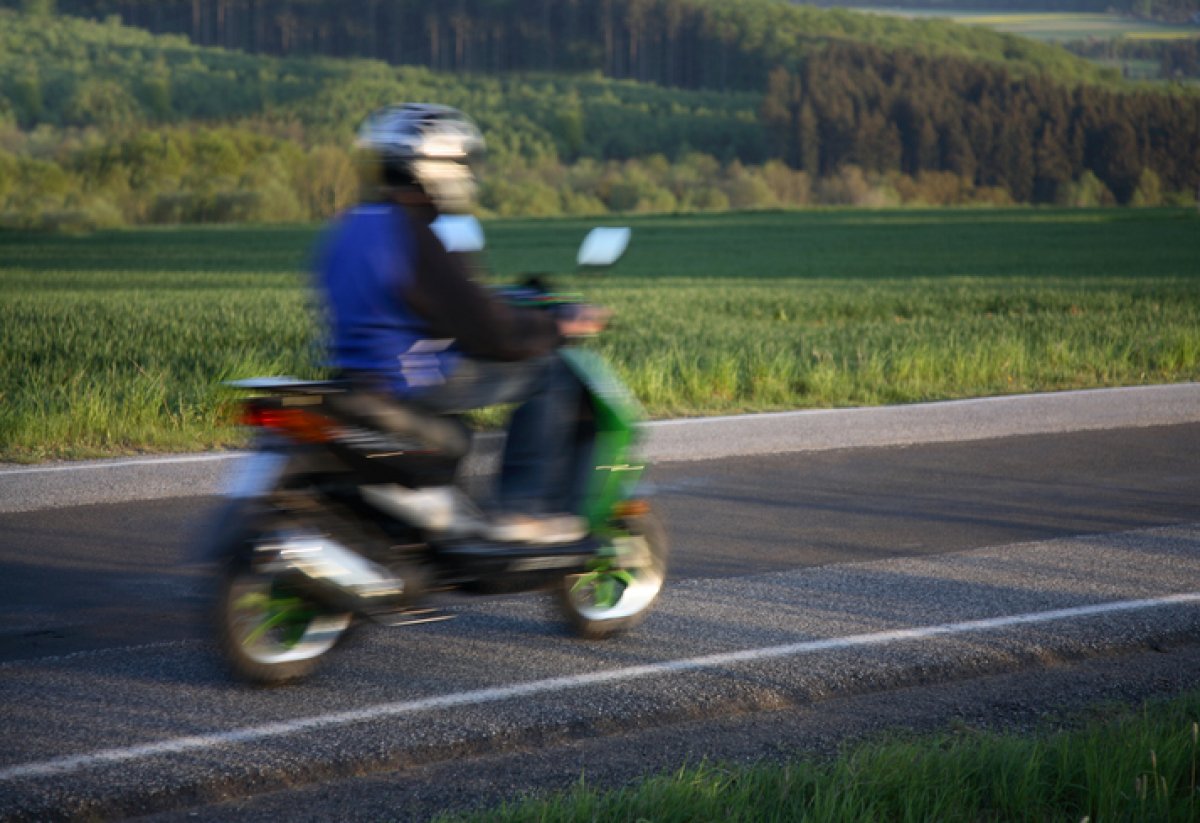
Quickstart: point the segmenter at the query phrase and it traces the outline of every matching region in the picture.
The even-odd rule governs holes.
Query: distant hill
[[[0,111],[26,130],[41,126],[117,129],[132,125],[164,125],[196,122],[253,125],[311,143],[347,143],[360,119],[372,108],[401,100],[436,100],[468,110],[488,131],[496,151],[534,157],[548,153],[568,159],[584,156],[604,159],[675,153],[682,145],[720,157],[758,163],[767,159],[768,149],[757,118],[761,92],[715,92],[672,89],[587,75],[548,74],[456,75],[359,59],[274,58],[194,45],[181,36],[158,35],[111,22],[100,24],[72,17],[38,17],[0,10]]]
[[[400,65],[417,65],[441,71],[599,71],[605,76],[690,88],[761,90],[770,69],[794,63],[831,40],[862,42],[883,48],[991,61],[1017,74],[1050,74],[1061,82],[1099,82],[1103,77],[1095,66],[1055,48],[1004,34],[958,26],[939,20],[909,21],[794,4],[785,0],[57,0],[58,11],[100,19],[114,13],[127,23],[153,32],[184,34],[195,43],[277,56],[366,57]],[[51,0],[0,0],[1,6],[55,5]]]
[[[715,52],[702,73],[731,81],[727,90],[607,78],[599,71],[451,72],[360,58],[270,56],[196,45],[186,38],[51,12],[46,3],[26,2],[41,8],[26,14],[0,9],[0,226],[314,219],[329,215],[356,195],[349,148],[356,123],[373,107],[402,100],[432,100],[460,107],[479,120],[488,138],[492,170],[484,192],[484,207],[500,215],[692,210],[839,203],[873,204],[993,202],[1152,203],[1190,198],[1200,183],[1200,99],[1192,92],[1124,85],[1059,49],[947,23],[916,24],[848,12],[820,12],[770,0],[712,3],[701,0],[644,0],[643,7],[694,13],[697,27],[730,19],[725,64]],[[881,41],[784,30],[810,14]],[[683,57],[628,60],[650,48],[613,47],[626,69],[690,65]],[[290,0],[226,0],[226,10],[300,8]],[[106,9],[150,9],[147,3],[112,0]],[[378,3],[364,6],[408,10],[422,3]],[[324,0],[309,0],[306,9],[324,10]],[[566,0],[555,8],[586,6]]]

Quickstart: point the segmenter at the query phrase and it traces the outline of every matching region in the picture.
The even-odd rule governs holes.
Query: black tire
[[[236,530],[240,538],[219,566],[213,616],[218,645],[223,658],[236,678],[258,685],[279,685],[306,677],[317,667],[326,654],[345,638],[353,622],[352,613],[333,610],[281,585],[274,575],[256,569],[253,562],[254,546],[258,541],[271,538],[272,529],[249,526]]]
[[[627,534],[624,554],[619,554],[611,568],[587,574],[566,576],[554,588],[559,607],[576,634],[587,639],[602,639],[630,629],[642,622],[655,603],[665,582],[669,551],[667,534],[657,517],[651,512],[635,517],[628,518],[622,523]],[[615,598],[598,598],[599,591],[598,582],[602,585],[605,577],[609,578],[607,585],[615,586]],[[614,579],[613,573],[629,576],[629,583]]]

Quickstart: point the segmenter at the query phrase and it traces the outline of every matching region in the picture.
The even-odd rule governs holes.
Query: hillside
[[[39,126],[116,128],[130,124],[149,125],[205,122],[274,124],[302,142],[346,142],[366,110],[398,100],[438,100],[470,111],[492,138],[494,150],[513,150],[533,157],[550,151],[564,157],[622,158],[673,152],[686,141],[696,150],[761,163],[767,151],[756,122],[760,93],[669,90],[646,84],[606,80],[596,75],[456,75],[359,59],[269,58],[216,48],[195,47],[182,37],[157,35],[111,22],[100,24],[70,17],[44,18],[0,10],[0,111],[28,130]],[[572,127],[571,118],[582,117],[593,127],[583,131]]]
[[[597,72],[450,73],[365,59],[272,57],[191,44],[186,38],[62,15],[0,11],[0,225],[58,227],[190,222],[296,221],[323,218],[356,196],[348,149],[356,122],[373,107],[401,100],[435,100],[463,108],[479,120],[489,140],[491,168],[482,200],[485,212],[503,215],[599,214],[611,211],[685,211],[837,204],[873,205],[1038,202],[1073,204],[1186,202],[1200,181],[1200,103],[1195,96],[1064,80],[1017,60],[1007,63],[943,53],[937,48],[888,48],[850,39],[816,38],[800,56],[773,65],[755,89],[718,91],[606,78]],[[752,4],[777,14],[783,6],[768,0]]]
[[[605,76],[690,88],[760,90],[770,68],[793,63],[831,39],[865,43],[888,49],[906,49],[933,56],[951,56],[1002,64],[1016,75],[1050,74],[1059,82],[1100,82],[1103,74],[1093,65],[1058,49],[1004,34],[965,27],[938,20],[902,20],[796,4],[782,0],[387,0],[57,0],[58,11],[101,19],[114,13],[127,23],[155,32],[185,34],[195,43],[279,56],[367,57],[401,65],[417,65],[441,71],[599,71]],[[54,5],[46,0],[0,0],[0,6]]]

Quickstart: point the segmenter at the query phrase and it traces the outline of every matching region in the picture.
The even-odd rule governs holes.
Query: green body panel
[[[605,360],[594,353],[578,347],[560,349],[560,354],[586,388],[594,411],[596,431],[592,463],[594,467],[588,486],[584,513],[594,533],[607,531],[613,508],[618,502],[631,496],[644,468],[643,464],[631,460],[632,448],[637,438],[637,426],[646,417],[640,404]]]

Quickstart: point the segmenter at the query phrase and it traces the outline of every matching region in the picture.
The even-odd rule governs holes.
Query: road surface
[[[390,770],[408,774],[454,762],[659,728],[661,737],[699,720],[710,730],[737,718],[784,710],[789,718],[806,707],[1026,670],[1054,661],[1098,658],[1191,640],[1200,625],[1200,423],[663,463],[649,475],[674,540],[672,581],[644,627],[612,642],[586,643],[567,636],[540,596],[448,600],[456,620],[403,631],[369,627],[307,683],[285,689],[253,690],[230,684],[196,616],[204,608],[203,574],[177,565],[191,532],[215,504],[210,496],[62,507],[0,514],[0,571],[4,579],[0,639],[0,817],[118,816],[187,807],[274,789]]]

